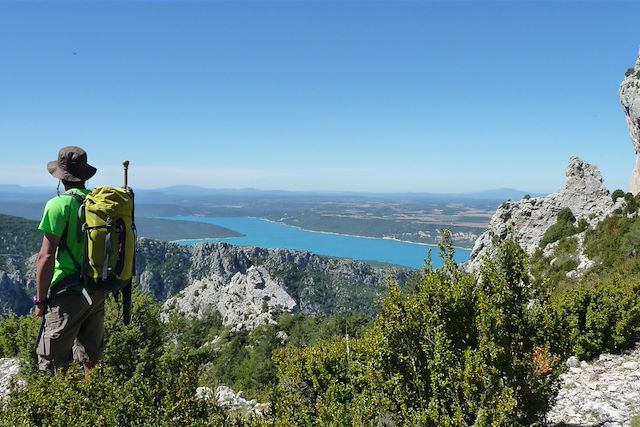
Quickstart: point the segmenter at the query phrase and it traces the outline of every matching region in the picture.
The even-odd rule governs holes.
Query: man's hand
[[[45,308],[47,307],[43,304],[41,305],[37,305],[35,306],[35,310],[34,312],[35,316],[40,317],[44,316],[44,315],[46,312]]]

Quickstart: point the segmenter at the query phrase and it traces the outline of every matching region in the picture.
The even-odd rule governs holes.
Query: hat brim
[[[82,171],[78,171],[73,174],[66,170],[60,167],[57,160],[49,162],[48,161],[47,168],[50,174],[56,178],[67,181],[74,182],[78,182],[85,181],[89,179],[94,176],[97,171],[96,168],[88,164],[86,166]]]

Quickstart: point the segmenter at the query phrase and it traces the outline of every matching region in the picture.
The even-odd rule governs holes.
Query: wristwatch
[[[39,306],[41,306],[45,304],[46,303],[46,299],[40,300],[39,301],[35,295],[33,298],[33,301],[34,305]]]

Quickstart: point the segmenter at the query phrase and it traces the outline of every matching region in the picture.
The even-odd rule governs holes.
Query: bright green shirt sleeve
[[[66,224],[67,216],[67,212],[69,205],[68,200],[65,201],[66,196],[58,196],[48,201],[45,207],[42,219],[39,225],[38,230],[45,234],[53,235],[59,238],[62,236]]]

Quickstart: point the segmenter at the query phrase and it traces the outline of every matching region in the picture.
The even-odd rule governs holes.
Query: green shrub
[[[598,274],[608,271],[618,271],[625,274],[633,273],[640,274],[640,263],[637,259],[637,255],[640,254],[640,219],[636,217],[628,217],[624,215],[610,217],[601,222],[596,229],[587,231],[585,238],[585,252],[589,258],[597,262],[598,267],[594,272]]]
[[[547,229],[540,243],[540,247],[543,248],[549,244],[559,240],[565,237],[571,236],[581,231],[580,228],[574,225],[576,219],[575,217],[569,208],[565,208],[558,212],[556,223]],[[586,228],[586,221],[579,224],[579,225]]]
[[[32,315],[20,317],[10,314],[0,320],[0,357],[21,357],[27,359],[31,358],[35,348],[35,341],[41,325],[41,319]]]
[[[473,276],[460,272],[454,264],[446,239],[441,248],[444,265],[438,270],[426,269],[421,284],[413,295],[405,296],[393,283],[378,316],[362,338],[355,340],[337,339],[322,341],[308,348],[279,350],[274,358],[279,379],[274,394],[276,419],[286,419],[296,425],[374,425],[385,420],[401,425],[532,425],[541,422],[556,391],[558,362],[547,350],[536,345],[533,320],[527,307],[530,291],[525,253],[512,242],[503,242],[497,262],[484,264],[478,283]]]
[[[195,399],[195,391],[198,385],[199,365],[187,355],[168,353],[163,341],[165,329],[159,318],[159,306],[150,295],[135,292],[133,296],[133,316],[131,325],[124,327],[119,316],[119,307],[110,299],[106,303],[105,334],[106,344],[103,362],[93,371],[89,381],[81,381],[82,373],[80,365],[74,364],[66,372],[60,371],[53,376],[28,374],[26,385],[22,387],[13,387],[10,398],[0,404],[0,426],[38,426],[42,425],[63,426],[161,425],[167,426],[202,425],[228,425],[229,420],[218,407]],[[4,333],[0,342],[4,354],[26,351],[32,353],[39,319],[11,317],[0,322],[2,332],[19,331],[14,342],[10,342]],[[22,366],[29,366],[29,361]]]
[[[564,359],[572,355],[585,359],[594,357],[604,351],[616,351],[628,343],[640,322],[640,284],[635,279],[629,278],[608,282],[578,283],[555,290],[536,306],[534,313],[538,327],[538,340],[554,353],[559,355]]]
[[[618,198],[623,197],[625,196],[625,192],[623,190],[619,189],[618,189],[614,191],[611,196],[613,201],[616,202]]]
[[[96,368],[89,381],[82,381],[82,371],[75,366],[66,372],[60,372],[53,376],[37,376],[30,380],[26,386],[13,388],[10,399],[0,404],[0,426],[142,426],[153,425],[166,426],[227,425],[228,419],[217,406],[195,399],[195,390],[197,386],[197,368],[184,362],[178,369],[173,370],[168,366],[158,366],[165,373],[152,377],[135,376],[125,381],[106,366]]]
[[[534,284],[537,286],[548,286],[550,282],[555,286],[562,287],[564,282],[573,282],[573,280],[568,279],[566,274],[576,268],[578,264],[577,256],[578,242],[575,237],[568,237],[560,240],[551,257],[545,258],[541,249],[538,249],[532,258],[531,263],[531,272],[534,278]]]
[[[626,203],[625,205],[624,212],[626,214],[632,214],[637,212],[640,207],[640,203],[638,199],[638,197],[634,197],[632,193],[629,192],[625,194],[624,199]]]

